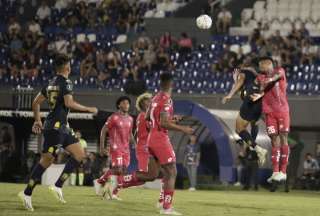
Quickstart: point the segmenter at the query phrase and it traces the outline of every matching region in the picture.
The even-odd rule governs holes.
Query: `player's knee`
[[[168,173],[170,178],[176,178],[177,174],[177,170],[175,164],[171,164],[168,168]]]
[[[284,132],[282,133],[280,133],[280,139],[281,145],[288,145],[288,141],[287,136],[288,138],[288,133]]]
[[[52,164],[54,160],[54,156],[52,154],[46,153],[48,154],[43,154],[41,157],[40,164],[45,168],[47,168]]]
[[[273,147],[280,147],[280,143],[277,135],[271,135],[270,138],[271,138],[271,142]]]

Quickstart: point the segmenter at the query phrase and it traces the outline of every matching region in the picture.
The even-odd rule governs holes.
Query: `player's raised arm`
[[[160,115],[160,123],[161,127],[165,128],[169,130],[174,130],[183,132],[187,134],[193,134],[194,130],[190,127],[188,126],[184,126],[176,124],[175,122],[170,119],[168,113],[166,112],[161,112]]]
[[[68,94],[64,96],[64,98],[65,106],[71,109],[84,112],[89,112],[95,114],[98,112],[97,108],[95,107],[88,107],[80,104],[74,100],[72,95],[70,94]]]
[[[245,79],[245,75],[242,73],[240,73],[240,69],[235,69],[234,73],[235,75],[234,79],[235,83],[234,83],[232,88],[227,96],[226,96],[222,99],[222,103],[224,104],[232,98],[242,87],[244,83]]]
[[[32,130],[34,133],[39,134],[41,133],[42,125],[40,113],[40,106],[46,99],[46,98],[40,91],[34,99],[32,103],[32,107],[34,118],[35,120],[33,125]]]
[[[273,84],[279,81],[285,76],[284,73],[280,73],[282,72],[274,74],[272,77],[262,78],[259,75],[257,78],[257,82],[259,83],[261,91],[264,91],[265,90]]]

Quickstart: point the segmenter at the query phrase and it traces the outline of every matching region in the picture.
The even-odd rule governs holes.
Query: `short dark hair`
[[[116,108],[119,109],[119,106],[121,102],[127,100],[131,106],[131,99],[127,96],[122,96],[118,98],[116,102]]]
[[[307,154],[304,156],[308,157],[306,156],[311,156],[312,158],[312,154],[310,153],[305,153]]]
[[[259,58],[259,63],[262,61],[271,61],[273,65],[275,63],[273,59],[271,58],[273,57],[268,56],[264,56]]]
[[[61,68],[70,62],[70,58],[67,55],[63,54],[56,54],[54,61],[56,71],[60,70]]]
[[[173,80],[173,75],[170,73],[164,73],[160,75],[160,82],[161,84],[166,83]]]

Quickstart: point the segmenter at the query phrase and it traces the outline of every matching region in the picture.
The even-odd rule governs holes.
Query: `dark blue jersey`
[[[252,92],[252,89],[255,85],[255,81],[256,77],[254,73],[252,71],[248,70],[241,70],[240,74],[241,73],[243,73],[245,76],[244,82],[241,90],[241,96],[242,100],[243,98],[244,100],[248,93],[248,91]]]
[[[58,75],[49,81],[48,85],[43,87],[41,91],[41,94],[45,96],[47,99],[50,111],[49,112],[48,116],[46,118],[44,125],[44,129],[47,130],[54,129],[58,129],[63,126],[65,126],[69,123],[67,117],[69,112],[69,108],[66,107],[64,101],[64,96],[69,94],[73,94],[73,88],[72,81],[60,75]]]

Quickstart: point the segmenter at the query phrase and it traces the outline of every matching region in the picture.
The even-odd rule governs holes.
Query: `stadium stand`
[[[268,30],[267,34],[271,34],[276,30],[281,30],[282,35],[288,35],[292,30],[294,28],[301,29],[303,23],[313,36],[319,36],[320,34],[319,28],[320,24],[320,16],[318,12],[320,6],[320,2],[316,0],[268,0],[266,1],[256,1],[253,6],[253,8],[247,8],[243,9],[242,14],[242,28],[234,31],[239,31],[245,34],[248,34],[261,23],[266,26]]]
[[[169,44],[161,45],[158,38],[148,38],[142,34],[132,45],[132,49],[125,51],[119,51],[116,46],[119,41],[118,35],[132,31],[131,27],[135,25],[133,32],[143,32],[144,25],[139,25],[139,18],[151,10],[163,11],[164,4],[175,4],[174,10],[185,3],[169,1],[157,5],[152,1],[139,1],[135,8],[130,8],[137,22],[128,26],[120,24],[122,19],[131,24],[130,15],[126,17],[121,16],[122,12],[128,10],[129,3],[117,4],[115,0],[108,6],[101,4],[98,8],[93,2],[87,5],[80,1],[77,5],[66,6],[57,2],[52,8],[48,19],[35,19],[27,23],[18,22],[15,18],[13,12],[19,6],[14,4],[1,4],[0,10],[5,12],[5,20],[9,22],[0,24],[0,81],[1,85],[29,87],[37,87],[48,81],[53,72],[53,53],[62,52],[72,56],[72,68],[75,87],[80,88],[95,88],[124,91],[126,83],[133,81],[144,80],[149,90],[157,90],[159,74],[165,71],[172,71],[177,79],[176,93],[196,93],[205,94],[228,92],[232,85],[232,69],[236,66],[238,61],[246,58],[250,59],[267,54],[279,59],[286,68],[289,81],[289,94],[319,94],[320,62],[318,51],[319,38],[310,36],[310,27],[309,23],[314,13],[307,13],[311,16],[299,21],[290,18],[292,8],[305,12],[313,11],[317,6],[317,1],[310,1],[310,6],[292,7],[301,4],[299,0],[289,6],[288,1],[256,1],[253,9],[244,9],[242,19],[243,23],[254,21],[262,23],[257,26],[252,26],[253,32],[249,37],[221,35],[213,36],[211,45],[205,47],[204,45],[193,46],[192,50],[186,50],[179,45],[179,38],[167,37]],[[287,29],[288,33],[283,37],[283,26],[274,23],[279,22],[297,22],[308,21],[299,28]],[[99,20],[88,17],[91,13],[97,14],[101,13],[100,7],[108,7],[108,13],[99,16]],[[265,19],[271,22],[271,29],[265,32]],[[283,15],[283,11],[290,8],[289,12]],[[272,16],[271,10],[277,12]],[[276,31],[281,26],[281,31]]]

